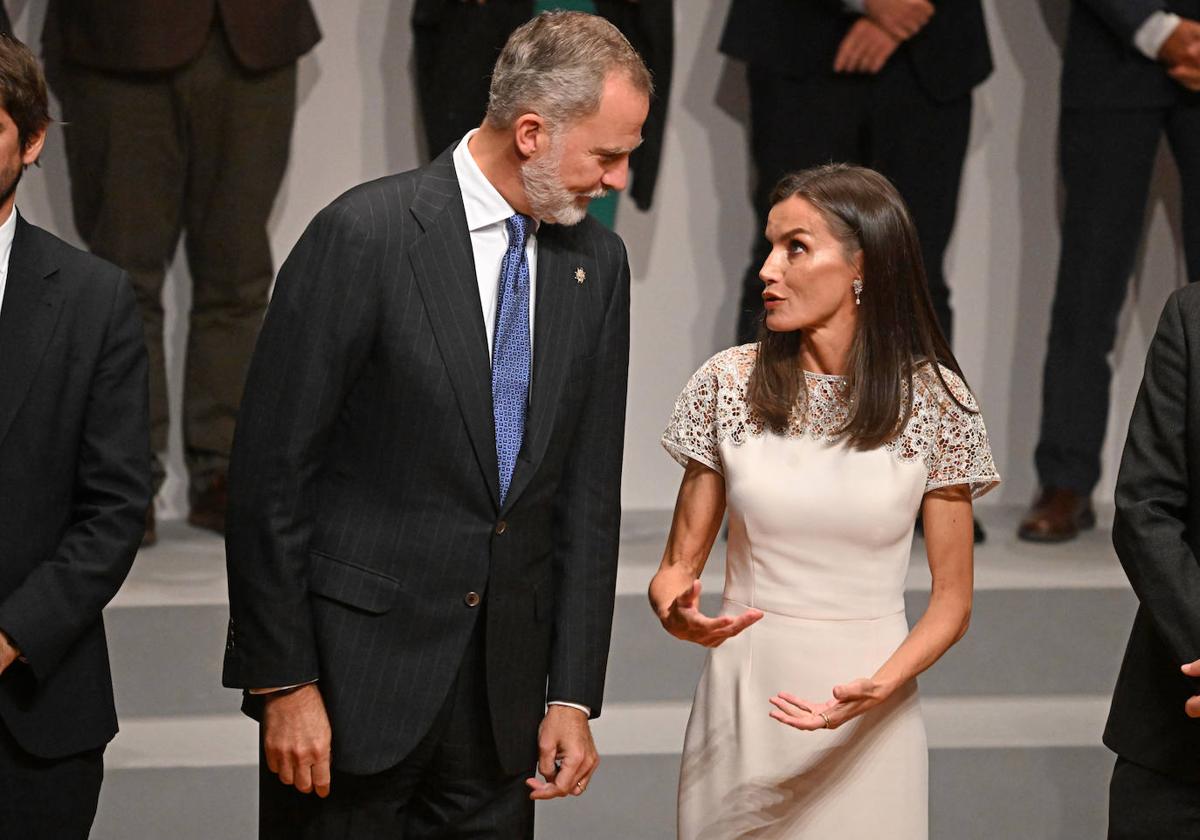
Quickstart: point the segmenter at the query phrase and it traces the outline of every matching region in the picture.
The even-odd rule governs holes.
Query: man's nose
[[[600,181],[605,188],[619,191],[624,190],[627,184],[629,167],[628,158],[623,158],[620,163],[606,170]]]

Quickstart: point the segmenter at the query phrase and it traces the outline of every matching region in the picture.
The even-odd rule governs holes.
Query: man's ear
[[[549,141],[549,132],[547,123],[541,116],[535,113],[528,113],[520,116],[515,120],[513,125],[514,139],[518,153],[522,158],[526,159],[547,148]]]
[[[36,163],[43,149],[46,137],[47,129],[44,125],[42,128],[31,134],[26,139],[25,147],[22,152],[22,162],[24,166],[29,166]]]

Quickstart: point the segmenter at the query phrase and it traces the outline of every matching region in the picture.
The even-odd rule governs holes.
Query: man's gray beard
[[[563,151],[557,138],[552,138],[549,150],[542,158],[528,162],[521,168],[521,178],[526,197],[535,218],[556,224],[571,226],[580,223],[587,215],[587,204],[577,201],[582,197],[564,188],[559,179]],[[602,197],[608,192],[602,189],[586,195],[587,199]]]

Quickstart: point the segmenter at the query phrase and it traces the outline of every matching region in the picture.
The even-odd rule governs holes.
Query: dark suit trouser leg
[[[508,776],[501,770],[493,739],[484,681],[482,630],[478,630],[464,657],[456,683],[429,733],[397,767],[367,777],[334,771],[330,796],[324,801],[283,786],[265,767],[260,756],[260,839],[265,840],[424,840],[431,837],[440,840],[520,840],[533,837],[533,805],[524,782],[526,775]]]
[[[1167,136],[1173,157],[1178,167],[1182,194],[1182,215],[1180,235],[1183,243],[1188,282],[1200,281],[1200,103],[1190,100],[1190,104],[1175,106],[1167,117]]]
[[[295,111],[296,64],[261,73],[249,73],[239,68],[223,37],[212,37],[203,55],[180,77],[177,89],[189,145],[183,209],[185,244],[193,291],[189,325],[182,408],[184,449],[193,489],[203,489],[212,472],[226,469],[246,373],[267,303],[273,270],[267,223],[286,170]]]
[[[737,338],[740,344],[755,340],[761,318],[763,284],[757,275],[771,248],[763,236],[770,207],[769,197],[777,182],[787,173],[830,162],[864,162],[864,107],[873,79],[851,75],[825,75],[803,79],[791,78],[751,65],[748,71],[750,99],[750,141],[756,181],[754,204],[758,226],[754,234],[751,261],[743,277],[737,325]]]
[[[1193,781],[1168,776],[1117,757],[1110,785],[1108,839],[1113,840],[1163,840],[1167,838],[1200,838],[1200,787]]]
[[[71,65],[64,68],[61,97],[68,126],[65,133],[77,229],[92,252],[130,271],[142,315],[150,362],[151,443],[159,455],[167,449],[169,426],[162,302],[164,277],[184,228],[193,287],[183,402],[185,455],[194,490],[204,487],[210,472],[226,465],[245,372],[265,307],[273,270],[266,225],[285,168],[294,113],[295,65],[263,74],[249,74],[235,66],[222,36],[214,32],[200,57],[179,71],[159,74],[111,74]]]
[[[169,416],[164,350],[162,294],[165,272],[174,255],[180,231],[186,153],[181,142],[170,75],[127,75],[102,73],[66,63],[63,68],[58,92],[66,122],[64,133],[76,229],[93,253],[129,271],[143,322],[149,365],[150,433],[155,459],[155,490],[161,485],[164,473],[162,457],[168,446]]]
[[[1100,454],[1106,427],[1111,372],[1108,357],[1114,346],[1119,315],[1125,298],[1140,238],[1153,163],[1167,115],[1162,109],[1120,111],[1062,110],[1060,129],[1060,165],[1066,193],[1060,258],[1043,379],[1042,419],[1035,460],[1041,485],[1090,494],[1100,476]]]
[[[56,760],[38,759],[24,751],[15,741],[4,725],[0,722],[0,837],[27,840],[87,840],[96,812],[103,774],[103,748]]]
[[[922,89],[908,61],[891,61],[882,71],[871,101],[871,154],[868,164],[891,179],[908,206],[917,227],[931,301],[940,326],[948,341],[952,339],[953,327],[950,291],[945,272],[945,254],[955,225],[962,172],[969,140],[973,99],[970,93],[948,102],[936,102]]]

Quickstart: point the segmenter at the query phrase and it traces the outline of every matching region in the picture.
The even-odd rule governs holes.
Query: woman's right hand
[[[721,616],[713,618],[704,615],[699,608],[701,585],[699,580],[694,580],[689,588],[679,595],[668,605],[667,610],[659,615],[663,627],[674,637],[711,648],[715,648],[761,619],[764,612],[752,608],[737,616]]]

